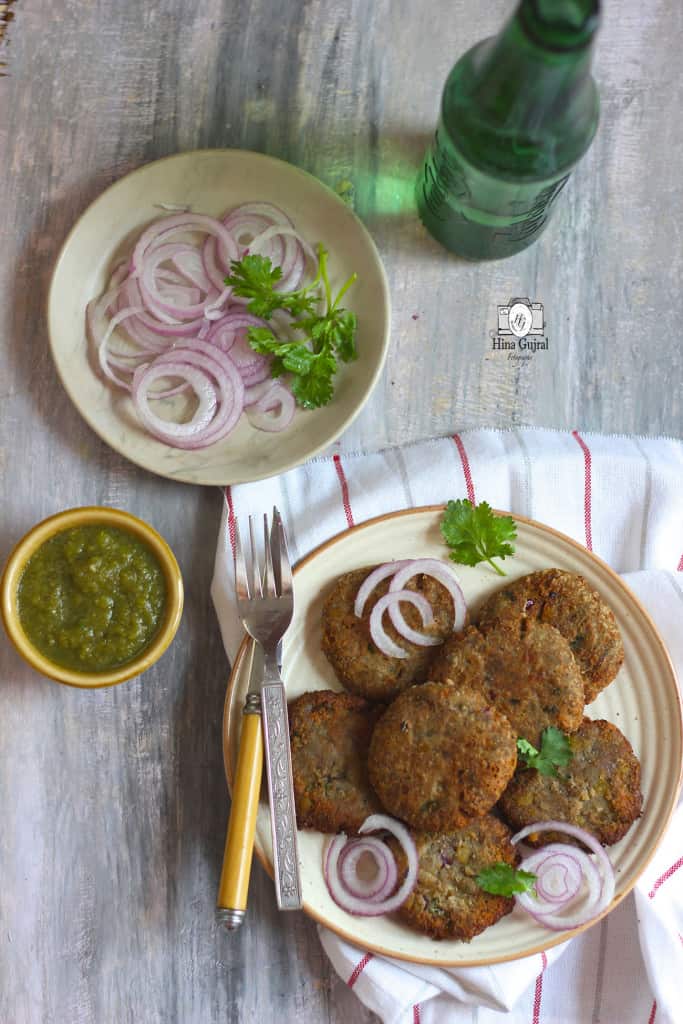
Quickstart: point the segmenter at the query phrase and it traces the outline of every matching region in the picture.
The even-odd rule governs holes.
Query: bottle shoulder
[[[442,126],[452,145],[474,166],[497,175],[518,180],[543,180],[569,170],[588,149],[596,132],[599,118],[599,96],[597,86],[590,72],[590,55],[582,59],[563,60],[513,47],[501,48],[499,37],[494,37],[480,42],[464,54],[452,69],[444,86],[441,111]]]

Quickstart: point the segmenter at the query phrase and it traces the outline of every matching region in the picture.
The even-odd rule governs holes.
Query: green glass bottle
[[[599,0],[521,0],[517,11],[499,35],[479,42],[456,63],[445,84],[438,127],[417,183],[417,200],[420,217],[432,235],[451,251],[472,260],[503,258],[530,246],[543,231],[556,200],[573,167],[589,147],[597,128],[599,113],[598,92],[590,70],[592,45],[599,21]]]

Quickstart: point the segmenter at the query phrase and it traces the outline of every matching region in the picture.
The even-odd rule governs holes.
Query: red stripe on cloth
[[[683,572],[683,554],[682,554],[679,562],[677,567],[677,571],[682,572]]]
[[[234,557],[235,551],[235,519],[233,503],[230,484],[225,487],[224,494],[228,509],[228,527],[229,539]]]
[[[662,874],[655,882],[651,890],[648,894],[649,898],[652,899],[660,887],[675,873],[683,866],[683,857],[681,857]]]
[[[648,1024],[654,1024],[656,1016],[657,1006],[656,1000],[655,1002],[654,1000],[648,1020]]]
[[[457,448],[460,458],[466,486],[468,498],[472,505],[476,504],[474,487],[468,457],[460,435],[456,433],[452,438]]]
[[[413,1007],[413,1024],[420,1024],[421,1020],[421,1015],[420,1004],[415,1004]]]
[[[351,527],[355,526],[349,499],[349,493],[347,479],[338,454],[334,454],[333,460],[340,485],[342,500],[348,526]]]
[[[592,475],[592,459],[590,450],[576,429],[572,433],[572,435],[579,445],[582,450],[584,458],[584,514],[586,546],[589,551],[593,552],[592,539],[592,525],[591,521],[592,515],[591,503]]]
[[[358,978],[375,954],[368,952],[362,958],[356,966],[350,976],[347,982],[348,987],[353,988]]]
[[[541,971],[536,979],[533,1006],[533,1024],[539,1024],[542,996],[543,978],[543,974],[547,967],[547,957],[544,951],[541,953],[542,961],[542,966]]]

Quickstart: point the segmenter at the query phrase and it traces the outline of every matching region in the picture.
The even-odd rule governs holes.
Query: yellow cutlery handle
[[[234,788],[217,899],[217,919],[230,930],[237,928],[244,920],[252,858],[255,828],[260,791],[263,761],[263,747],[260,699],[251,697],[243,718]],[[256,706],[259,710],[250,710]]]

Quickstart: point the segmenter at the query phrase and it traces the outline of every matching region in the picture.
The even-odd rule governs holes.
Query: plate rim
[[[79,215],[61,245],[53,267],[44,303],[44,312],[51,358],[59,380],[73,406],[81,417],[105,445],[142,470],[173,481],[207,487],[234,485],[259,481],[289,471],[317,456],[336,441],[351,425],[361,412],[370,398],[384,369],[391,339],[392,304],[388,276],[376,242],[356,212],[341,199],[330,186],[308,171],[286,160],[253,150],[227,147],[205,148],[170,153],[134,168],[112,182],[92,200]],[[220,484],[191,478],[185,472],[171,473],[145,465],[129,454],[124,445],[104,437],[95,417],[77,401],[77,388],[72,388],[61,368],[56,354],[55,333],[53,322],[57,291],[57,278],[68,251],[85,218],[100,204],[104,206],[111,193],[133,178],[170,161],[190,160],[212,155],[254,159],[280,167],[285,167],[322,189],[348,212],[372,253],[377,268],[386,315],[380,354],[375,370],[366,379],[364,390],[357,405],[333,432],[301,458],[287,459],[275,469],[260,470],[253,475],[232,474]]]
[[[376,943],[363,941],[363,950],[398,960],[443,968],[487,966],[537,955],[586,931],[613,911],[632,891],[660,846],[676,808],[676,796],[680,790],[683,779],[683,759],[679,766],[678,779],[666,814],[659,824],[655,842],[627,888],[600,914],[582,926],[560,932],[548,932],[548,940],[516,956],[504,955],[471,959],[446,960],[410,955],[388,949]],[[602,568],[634,605],[644,620],[668,670],[678,708],[677,723],[679,746],[683,748],[683,700],[671,656],[653,619],[638,597],[610,565],[575,539],[556,529],[529,517],[494,509],[495,515],[512,516],[516,521],[540,530],[568,544]],[[434,504],[397,510],[376,516],[336,533],[300,559],[293,568],[294,576],[328,548],[353,534],[387,520],[416,515],[444,512],[445,504]],[[251,639],[245,635],[234,658],[227,686],[222,719],[222,738],[224,769],[229,792],[232,799],[233,775],[230,760],[230,726],[232,710],[232,697]],[[313,908],[304,902],[303,910],[309,917],[352,945],[358,946],[358,939],[352,932],[332,924]],[[266,873],[273,879],[273,867],[255,839],[254,851]]]

